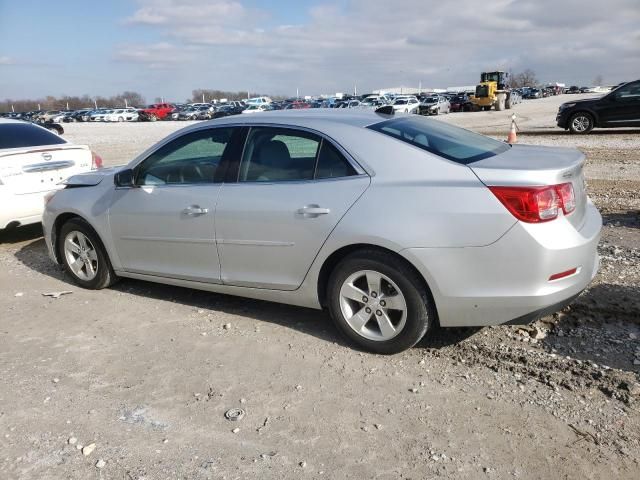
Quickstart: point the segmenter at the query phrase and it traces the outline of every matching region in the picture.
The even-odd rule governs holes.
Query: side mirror
[[[134,187],[134,173],[132,169],[126,169],[116,173],[114,177],[114,184],[118,187]]]

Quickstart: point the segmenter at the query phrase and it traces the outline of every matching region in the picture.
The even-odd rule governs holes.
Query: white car
[[[409,113],[414,113],[421,104],[415,96],[401,96],[403,97],[398,97],[393,101],[392,105],[394,112]]]
[[[127,108],[123,109],[116,109],[111,112],[103,116],[103,121],[109,122],[113,122],[138,121],[139,114],[136,109],[132,108]]]
[[[91,151],[87,145],[74,145],[46,129],[32,123],[5,119],[0,119],[0,229],[40,222],[45,204],[45,196],[50,192],[64,187],[59,184],[70,176],[102,167],[102,159]]]
[[[251,104],[253,105],[249,105],[246,109],[242,111],[242,114],[249,114],[261,112],[268,110],[268,108],[267,104],[258,105],[256,104]]]

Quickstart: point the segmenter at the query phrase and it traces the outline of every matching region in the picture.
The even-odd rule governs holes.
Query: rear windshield
[[[28,123],[9,123],[7,124],[0,124],[0,149],[15,148],[64,144],[67,142],[57,135],[47,130]]]
[[[417,115],[413,115],[409,117],[395,118],[368,126],[369,128],[447,159],[464,165],[494,156],[509,149],[509,145],[482,135],[474,133],[464,129],[447,124],[441,121],[429,119]]]

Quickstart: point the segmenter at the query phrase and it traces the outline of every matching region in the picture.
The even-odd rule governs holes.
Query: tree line
[[[128,106],[133,107],[146,107],[146,98],[138,92],[130,91],[125,91],[120,94],[108,97],[102,96],[91,96],[87,94],[80,96],[50,96],[34,99],[10,99],[0,100],[0,112],[11,112],[12,108],[17,112],[40,110],[63,110],[67,109],[74,110],[85,108],[122,107]],[[193,89],[190,98],[186,99],[186,103],[195,102],[210,102],[221,99],[234,100],[243,100],[252,97],[269,95],[254,92],[240,91],[227,91],[215,89],[202,89]],[[169,103],[170,99],[155,97],[153,102],[158,103],[165,101]],[[282,97],[271,97],[277,100]]]
[[[107,107],[125,107],[125,105],[136,107],[142,107],[146,105],[146,101],[144,96],[137,92],[129,91],[125,91],[120,94],[108,97],[101,96],[93,97],[86,94],[81,96],[47,96],[43,98],[22,100],[8,99],[0,101],[0,112],[11,112],[12,108],[17,112],[40,110],[64,110],[68,108],[74,110],[85,108],[94,108],[97,104],[98,108]]]

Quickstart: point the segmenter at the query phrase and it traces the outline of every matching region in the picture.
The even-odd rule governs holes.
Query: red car
[[[151,104],[145,109],[141,110],[149,117],[149,121],[153,121],[165,119],[175,108],[175,106],[171,104],[167,103]]]

